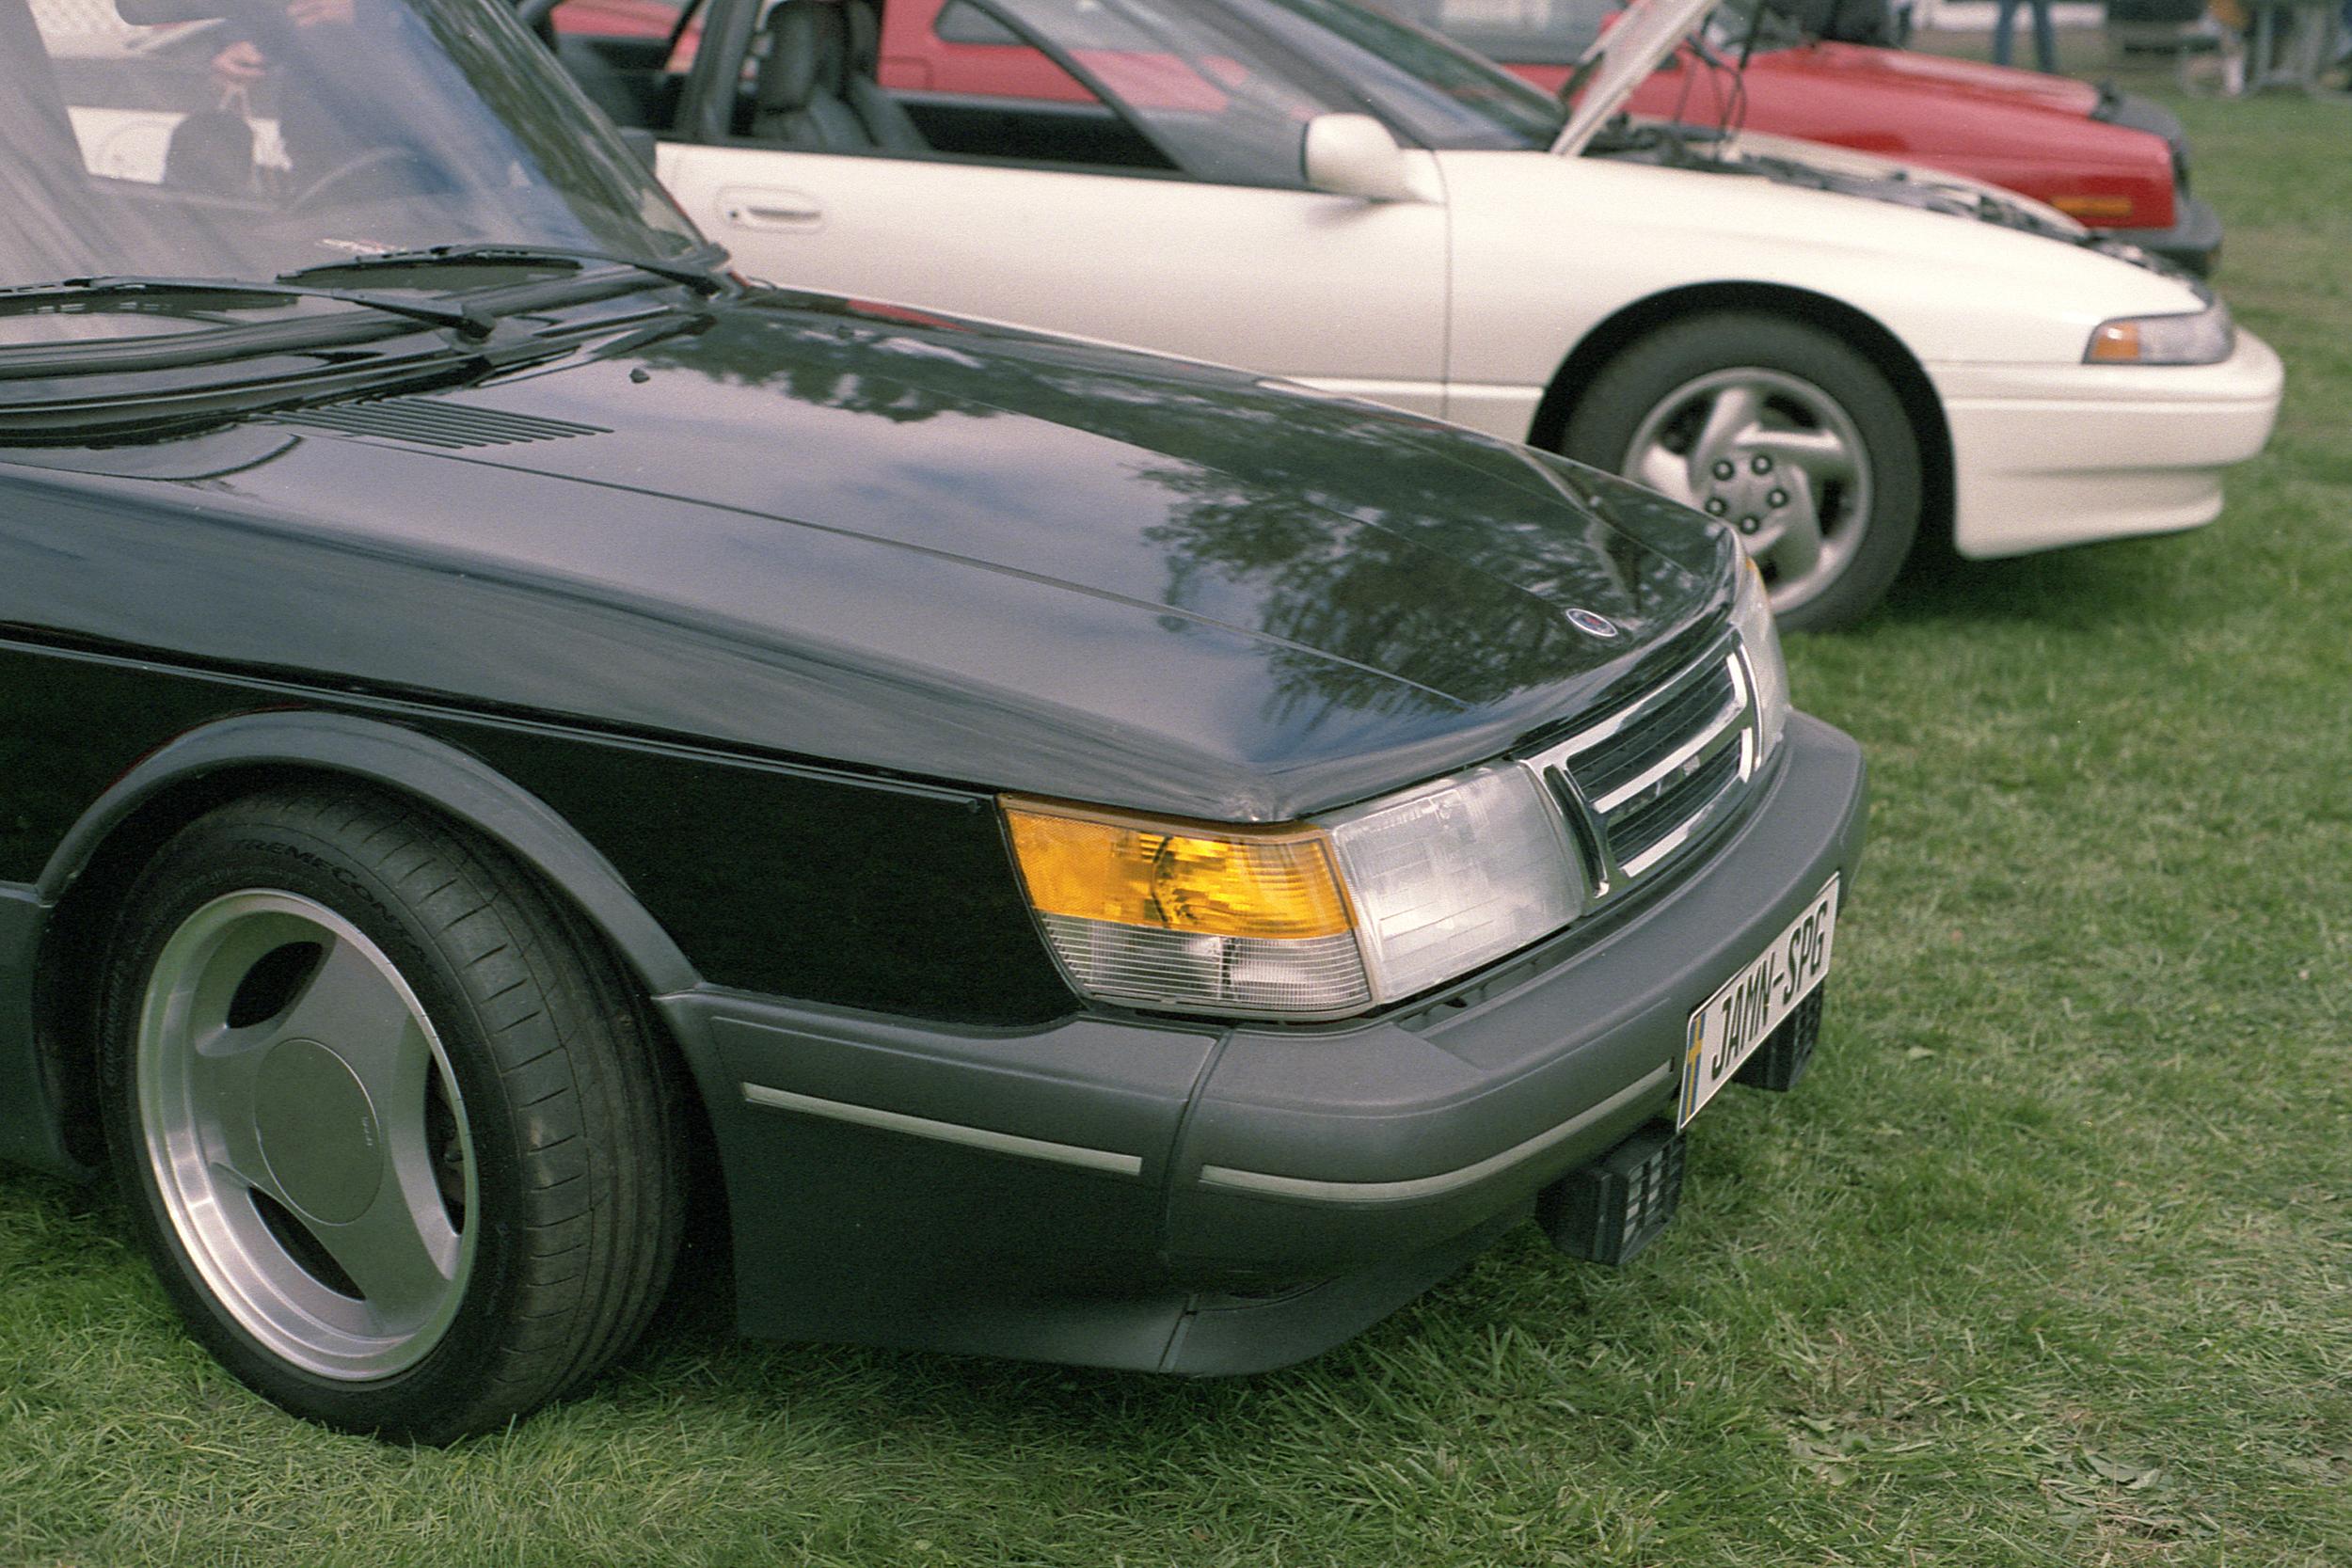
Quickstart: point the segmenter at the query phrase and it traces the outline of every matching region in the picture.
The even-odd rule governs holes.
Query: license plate
[[[1835,875],[1804,911],[1690,1017],[1677,1126],[1685,1126],[1822,979],[1830,964],[1839,890]]]

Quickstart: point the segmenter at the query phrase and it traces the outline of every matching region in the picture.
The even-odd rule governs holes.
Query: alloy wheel
[[[135,1092],[147,1156],[169,1223],[198,1274],[234,1322],[271,1354],[318,1377],[355,1383],[391,1376],[420,1362],[445,1337],[465,1295],[475,1256],[480,1202],[472,1139],[452,1065],[429,1019],[397,967],[365,934],[325,905],[288,892],[255,888],[216,897],[189,915],[166,942],[150,973],[136,1025]]]
[[[1834,397],[1802,377],[1760,367],[1734,367],[1701,375],[1675,388],[1649,411],[1633,432],[1620,471],[1663,494],[1729,522],[1763,570],[1776,610],[1784,611],[1826,588],[1844,570],[1861,546],[1873,501],[1870,456],[1853,420]]]

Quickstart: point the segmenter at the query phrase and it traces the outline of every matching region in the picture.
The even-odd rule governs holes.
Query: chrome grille
[[[1639,862],[1739,780],[1740,757],[1738,745],[1721,748],[1692,768],[1680,771],[1609,816],[1606,826],[1608,841],[1621,865]]]
[[[1752,683],[1735,639],[1727,637],[1655,688],[1566,740],[1524,762],[1548,787],[1585,852],[1596,903],[1661,866],[1735,809],[1759,762]]]

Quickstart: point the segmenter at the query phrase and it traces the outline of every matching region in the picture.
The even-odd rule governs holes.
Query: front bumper
[[[2241,328],[2231,358],[2209,366],[1931,364],[1928,369],[1943,404],[1954,448],[1956,547],[1963,556],[1989,559],[2106,539],[2182,531],[2211,521],[2221,511],[2223,470],[2260,452],[2275,423],[2283,386],[2282,362],[2263,340]]]
[[[660,1003],[695,1069],[716,1138],[733,1230],[739,1320],[747,1333],[897,1344],[1187,1373],[1264,1370],[1321,1352],[1386,1315],[1532,1212],[1536,1193],[1671,1109],[1688,1016],[1836,874],[1851,878],[1862,847],[1866,795],[1860,751],[1837,730],[1798,715],[1756,807],[1676,883],[1600,927],[1568,932],[1435,997],[1368,1022],[1290,1029],[1086,1015],[1041,1031],[952,1031],[698,990]]]

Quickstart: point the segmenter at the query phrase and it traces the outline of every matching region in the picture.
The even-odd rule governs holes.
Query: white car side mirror
[[[1306,182],[1314,189],[1377,201],[1401,201],[1424,199],[1413,181],[1404,152],[1384,124],[1369,115],[1344,113],[1318,115],[1305,126],[1303,156]]]

